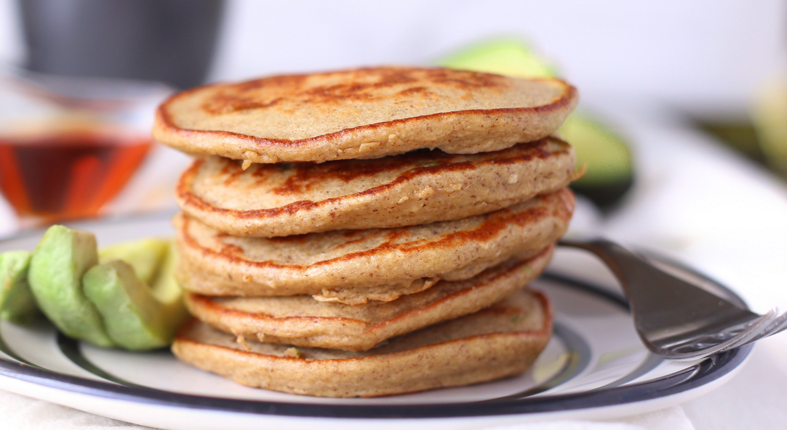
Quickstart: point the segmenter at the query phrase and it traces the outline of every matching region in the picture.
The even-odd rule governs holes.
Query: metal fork
[[[670,359],[690,359],[701,358],[746,344],[787,329],[787,313],[780,314],[776,308],[763,315],[754,313],[687,281],[674,276],[656,267],[645,259],[615,243],[604,239],[583,240],[561,239],[560,245],[584,249],[594,253],[606,263],[620,282],[629,300],[637,332],[649,350],[658,355]]]

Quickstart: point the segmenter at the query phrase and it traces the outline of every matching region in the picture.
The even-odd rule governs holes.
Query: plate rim
[[[127,386],[60,373],[36,366],[0,358],[0,375],[38,386],[105,399],[168,407],[208,410],[216,412],[253,414],[259,416],[278,416],[312,418],[449,418],[531,414],[592,409],[624,405],[669,397],[707,385],[739,369],[749,356],[754,344],[749,344],[739,348],[714,355],[679,371],[646,381],[619,386],[572,393],[510,399],[449,403],[378,405],[345,405],[224,398],[182,393],[146,387]],[[628,303],[623,295],[583,280],[546,271],[540,278],[562,284],[597,296],[622,308],[630,313]],[[100,224],[109,226],[126,222],[161,220],[172,215],[169,211],[121,216],[108,219],[82,221],[71,223],[75,226]],[[711,278],[680,262],[651,255],[655,258],[705,279],[714,284],[736,301],[746,305],[736,293]],[[34,230],[0,238],[0,243],[34,236],[44,230]]]

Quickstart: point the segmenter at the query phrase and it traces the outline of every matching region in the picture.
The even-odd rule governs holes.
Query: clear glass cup
[[[150,134],[155,107],[173,90],[164,84],[116,79],[56,76],[30,72],[4,65],[0,70],[0,191],[19,217],[21,227],[40,226],[64,220],[99,216],[104,206],[119,193],[143,162],[153,144]]]

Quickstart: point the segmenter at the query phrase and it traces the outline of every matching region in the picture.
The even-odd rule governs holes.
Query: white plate
[[[62,337],[48,322],[25,328],[4,322],[0,325],[0,388],[108,417],[154,427],[193,430],[230,427],[237,430],[286,425],[290,429],[314,429],[315,425],[347,429],[409,425],[434,428],[463,428],[547,419],[607,418],[655,410],[694,398],[722,384],[734,374],[749,355],[751,345],[701,361],[666,362],[648,353],[634,331],[626,302],[617,289],[613,278],[598,262],[581,251],[559,248],[547,273],[531,285],[547,293],[555,306],[555,331],[552,339],[529,373],[495,382],[405,395],[371,399],[328,399],[293,395],[245,387],[179,362],[167,351],[136,353],[96,347]],[[101,245],[148,236],[172,234],[168,215],[156,215],[87,223],[74,226],[95,232]],[[0,241],[0,252],[15,249],[33,249],[41,234],[37,232]],[[675,263],[667,263],[670,269],[704,281],[707,286],[735,300],[740,300],[725,288]]]

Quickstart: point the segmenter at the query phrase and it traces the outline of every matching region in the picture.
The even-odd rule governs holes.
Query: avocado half
[[[632,186],[634,182],[633,160],[628,146],[625,141],[602,122],[582,113],[573,113],[559,129],[560,136],[574,147],[579,165],[583,163],[587,166],[585,172],[582,177],[571,184],[571,188],[577,193],[586,196],[600,207],[605,208],[611,207],[621,199]]]
[[[594,116],[580,112],[571,114],[557,133],[574,147],[577,155],[577,167],[586,169],[582,178],[572,183],[571,188],[578,194],[584,195],[602,208],[614,206],[626,193],[634,183],[634,175],[632,155],[626,140],[617,134],[603,121]],[[497,38],[471,45],[461,49],[436,62],[438,66],[449,68],[499,74],[520,78],[535,77],[553,77],[561,75],[557,68],[534,50],[530,45],[516,38]]]

